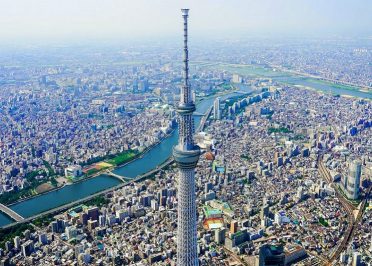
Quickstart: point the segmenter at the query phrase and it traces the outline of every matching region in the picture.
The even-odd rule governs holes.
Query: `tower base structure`
[[[199,158],[200,150],[198,146],[195,146],[193,150],[179,150],[176,146],[173,150],[173,154],[176,162],[179,168],[178,191],[178,216],[177,239],[177,266],[198,266],[197,241],[197,227],[196,206],[195,183],[195,168]]]

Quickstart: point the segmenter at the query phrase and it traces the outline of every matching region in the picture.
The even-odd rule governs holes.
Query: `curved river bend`
[[[72,202],[88,196],[95,193],[115,186],[121,183],[120,180],[110,176],[104,175],[99,175],[99,176],[66,186],[62,188],[30,199],[10,206],[10,208],[22,216],[26,218],[37,214]],[[166,160],[171,156],[172,148],[177,142],[178,138],[178,132],[176,129],[171,135],[139,158],[122,167],[117,168],[113,172],[120,175],[133,178],[137,176],[145,173],[155,168]],[[205,113],[212,104],[214,100],[217,96],[215,96],[201,101],[197,106],[197,113]],[[0,212],[0,227],[13,222],[10,218]],[[195,116],[195,128],[199,125],[202,116]],[[225,99],[237,95],[236,93],[230,93],[219,97]],[[251,93],[250,89],[246,87],[246,93]]]
[[[117,185],[121,183],[118,179],[105,175],[101,175],[94,178],[82,181],[39,196],[10,206],[9,207],[24,217],[29,217],[48,210],[77,200],[83,198],[100,191]],[[112,172],[120,175],[132,178],[147,172],[153,169],[171,156],[172,148],[177,142],[178,133],[176,129],[172,135],[162,141],[161,143],[154,147],[140,158],[122,167],[118,168]],[[311,87],[329,93],[350,95],[355,97],[372,98],[372,93],[342,89],[334,85],[326,84],[321,84],[305,78],[289,76],[277,76],[272,79],[287,83]],[[212,104],[216,96],[201,101],[197,106],[197,113],[205,113]],[[0,227],[14,221],[0,211]],[[222,100],[233,96],[237,93],[230,93],[219,97]],[[195,116],[195,128],[199,125],[201,118],[200,116]],[[251,92],[250,88],[240,88],[240,91],[245,90],[247,94]]]

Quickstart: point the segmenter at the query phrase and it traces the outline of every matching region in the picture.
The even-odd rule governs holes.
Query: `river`
[[[276,80],[281,81],[279,80],[284,80],[285,83],[287,83],[295,85],[300,85],[306,87],[310,87],[314,89],[328,93],[340,95],[345,95],[362,98],[371,99],[372,99],[372,93],[362,91],[358,90],[354,90],[342,88],[344,86],[339,86],[339,85],[317,80],[311,78],[295,77],[291,76],[293,77],[283,78],[277,78]]]
[[[66,186],[58,190],[53,191],[30,199],[10,206],[10,208],[22,216],[26,218],[37,214],[63,205],[72,202],[108,188],[113,187],[121,183],[121,181],[115,178],[105,175],[99,175],[99,176]],[[171,135],[139,158],[122,167],[117,168],[113,172],[123,176],[132,178],[147,172],[153,169],[171,156],[172,148],[177,142],[178,136],[178,132],[176,129]],[[197,104],[196,112],[200,113],[205,113],[212,104],[217,95],[213,97],[204,99]],[[12,222],[12,220],[4,214],[0,212],[0,226],[3,226]],[[221,100],[237,95],[236,93],[229,93],[224,95],[220,96]],[[199,124],[202,116],[195,116],[195,129]],[[243,90],[247,93],[251,92],[250,87]]]
[[[338,85],[334,83],[313,78],[305,77],[287,72],[283,71],[275,71],[270,68],[265,68],[260,66],[246,65],[242,65],[219,63],[215,63],[208,66],[207,68],[227,71],[245,76],[249,76],[253,78],[269,78],[275,81],[282,82],[288,84],[305,86],[306,87],[310,87],[323,92],[341,95],[345,95],[362,98],[372,99],[372,92],[368,92],[357,90],[361,88],[344,85]]]
[[[48,210],[88,196],[94,193],[120,184],[119,180],[110,176],[100,175],[100,176],[67,186],[61,189],[50,192],[22,202],[15,204],[9,207],[24,217],[29,217]],[[115,173],[123,176],[132,178],[149,171],[153,169],[171,156],[172,148],[177,142],[178,131],[176,129],[171,135],[146,153],[140,158],[128,164],[113,171]],[[348,95],[356,97],[368,98],[372,99],[372,94],[355,90],[350,90],[341,88],[335,85],[324,83],[312,79],[292,76],[287,74],[280,73],[270,73],[270,78],[279,81],[296,85],[300,85],[310,87],[330,93]],[[200,113],[205,113],[212,104],[216,96],[201,100],[198,104],[196,112]],[[12,220],[0,211],[0,227],[12,222]],[[230,93],[219,97],[223,100],[238,94],[236,93]],[[195,129],[199,124],[202,116],[195,116]],[[251,92],[250,88],[241,87],[239,91]]]

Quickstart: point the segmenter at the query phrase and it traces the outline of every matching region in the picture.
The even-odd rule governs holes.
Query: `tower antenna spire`
[[[194,144],[193,138],[194,128],[193,112],[195,111],[195,104],[191,98],[189,78],[188,55],[188,19],[189,9],[181,9],[184,25],[184,43],[183,70],[184,82],[181,91],[180,101],[177,107],[177,111],[179,118],[179,135],[178,144],[173,149],[173,156],[179,169],[179,176],[177,184],[178,190],[178,209],[177,244],[177,266],[194,266],[198,265],[197,248],[197,231],[196,208],[195,183],[195,170],[200,154],[200,150],[198,146]]]

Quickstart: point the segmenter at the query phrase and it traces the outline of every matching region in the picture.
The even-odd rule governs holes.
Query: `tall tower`
[[[349,198],[354,200],[359,198],[359,191],[361,175],[361,171],[362,165],[360,161],[356,160],[352,162],[351,162],[349,166],[349,172],[346,180],[346,184],[345,189],[346,187],[346,193],[348,197]]]
[[[194,144],[193,138],[194,126],[193,113],[196,108],[191,96],[188,72],[188,35],[187,26],[189,9],[182,9],[182,14],[184,22],[184,55],[183,60],[184,66],[183,70],[184,74],[184,83],[182,87],[180,101],[177,110],[179,117],[179,135],[178,144],[173,149],[173,156],[179,168],[178,189],[178,216],[177,239],[177,265],[182,266],[189,266],[198,265],[197,248],[197,232],[196,209],[195,182],[195,170],[200,154],[200,150],[198,146]]]
[[[221,119],[220,104],[220,99],[221,98],[217,97],[214,102],[214,119],[218,120]]]

